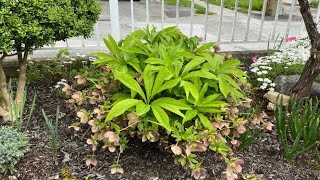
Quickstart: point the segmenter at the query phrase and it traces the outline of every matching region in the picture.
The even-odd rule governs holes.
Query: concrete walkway
[[[111,33],[111,27],[109,11],[109,1],[100,1],[103,9],[100,19],[96,26],[98,30],[94,32],[91,38],[84,40],[79,37],[69,39],[68,42],[73,56],[77,53],[84,54],[90,54],[94,51],[101,51],[106,50],[103,44],[102,38],[107,36],[107,34]],[[119,1],[121,34],[124,37],[132,32],[131,21],[130,1]],[[209,10],[215,14],[213,15],[209,15],[208,22],[208,28],[207,41],[217,41],[219,25],[220,6],[213,5],[209,4]],[[221,41],[230,41],[232,33],[234,11],[224,8],[223,11],[223,21],[221,31]],[[267,50],[268,43],[264,42],[264,43],[247,44],[231,43],[222,44],[221,46],[223,51],[237,51],[260,50]],[[134,6],[135,28],[144,28],[146,25],[146,14],[145,12],[146,4],[145,0],[134,1]],[[243,40],[245,36],[248,16],[246,13],[239,13],[238,11],[234,39],[235,41],[239,41]],[[261,12],[253,12],[250,21],[250,26],[248,40],[253,41],[259,39]],[[161,24],[161,3],[155,0],[151,0],[149,5],[150,23],[160,28]],[[66,46],[66,42],[58,42],[54,48],[45,48],[35,51],[31,58],[35,59],[40,58],[46,58],[54,56],[58,51],[58,49]],[[193,35],[196,35],[203,38],[205,30],[205,15],[195,15],[192,20],[193,24]],[[279,17],[276,36],[284,36],[288,22],[288,14],[290,7],[290,6],[284,6],[284,15]],[[290,35],[299,35],[302,23],[299,11],[299,6],[296,5],[290,30]],[[274,23],[274,17],[266,17],[263,27],[261,40],[268,41],[272,32]],[[166,14],[175,13],[175,6],[171,6],[165,5],[165,27],[176,25],[176,18],[171,18]],[[190,17],[179,17],[179,28],[188,35],[190,34]],[[195,3],[206,7],[205,1],[195,0]],[[181,7],[179,10],[185,12],[189,12],[190,8]],[[312,9],[314,15],[317,9]],[[81,47],[84,43],[85,47]]]

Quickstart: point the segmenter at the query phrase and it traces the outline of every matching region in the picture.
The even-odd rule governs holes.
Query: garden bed
[[[97,150],[96,157],[99,163],[94,167],[89,167],[85,165],[85,161],[88,155],[92,153],[90,146],[85,143],[90,133],[86,132],[76,133],[72,128],[68,128],[76,119],[75,113],[70,109],[65,101],[62,97],[52,93],[52,89],[55,85],[57,80],[48,80],[44,83],[43,81],[31,83],[28,88],[28,103],[30,106],[34,91],[38,93],[35,112],[27,132],[30,139],[31,147],[25,158],[20,161],[13,176],[20,180],[28,180],[61,179],[61,170],[70,169],[77,179],[116,179],[139,179],[143,180],[170,179],[190,179],[190,173],[179,166],[174,164],[171,154],[164,151],[159,151],[159,146],[155,143],[142,143],[136,140],[131,140],[128,148],[120,158],[120,163],[123,164],[124,174],[120,175],[110,175],[110,165],[116,160],[116,156],[112,155],[108,151]],[[244,177],[250,175],[262,179],[289,179],[314,180],[319,179],[320,173],[317,162],[313,161],[311,157],[303,156],[297,160],[294,164],[288,164],[283,157],[281,147],[276,135],[275,130],[271,132],[259,134],[259,139],[242,151],[235,150],[236,155],[245,161],[242,174]],[[42,107],[46,111],[49,117],[54,117],[56,107],[60,104],[62,117],[59,124],[59,142],[60,146],[58,157],[54,158],[52,152],[48,146],[48,135],[45,134],[46,127],[41,112]],[[223,160],[219,160],[217,154],[211,152],[207,152],[200,155],[200,159],[207,168],[208,175],[205,179],[212,179],[220,176],[225,168],[225,164]],[[13,179],[12,177],[6,176],[0,176],[1,180]]]

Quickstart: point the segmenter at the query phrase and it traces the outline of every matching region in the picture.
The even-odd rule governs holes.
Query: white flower
[[[268,74],[268,71],[262,70],[264,71],[261,71],[262,74]]]
[[[266,86],[262,86],[264,85],[260,86],[260,89],[265,90],[266,88]]]
[[[262,78],[258,78],[257,81],[263,82],[263,79]]]
[[[63,79],[61,79],[61,82],[67,82],[67,80]]]
[[[257,75],[262,75],[262,72],[259,71],[258,73],[257,71]]]
[[[262,80],[267,83],[271,83],[273,81],[269,80],[271,79],[265,78]]]
[[[269,88],[269,91],[274,91],[274,88]]]
[[[258,73],[256,72],[260,69],[256,67],[252,69],[251,68],[251,72],[256,73]]]
[[[270,85],[271,87],[275,87],[276,84],[275,83],[271,83]]]
[[[56,89],[60,88],[60,85],[56,84],[58,85],[55,85],[55,87]]]

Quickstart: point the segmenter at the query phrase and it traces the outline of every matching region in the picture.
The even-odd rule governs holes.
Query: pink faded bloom
[[[298,39],[296,37],[292,36],[291,37],[287,37],[285,41],[286,42],[296,41]]]
[[[257,62],[257,58],[258,60],[257,56],[253,56],[251,60],[253,61],[251,62],[255,62],[253,63]]]

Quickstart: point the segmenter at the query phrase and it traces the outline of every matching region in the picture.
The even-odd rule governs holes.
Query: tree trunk
[[[0,102],[0,116],[6,121],[10,120],[9,106],[10,102],[10,96],[7,88],[6,77],[3,67],[3,61],[6,56],[6,54],[3,54],[0,58],[0,97],[1,101]]]
[[[304,67],[304,70],[295,86],[289,91],[289,95],[295,95],[299,98],[302,98],[310,94],[312,85],[315,79],[320,73],[320,35],[317,29],[317,27],[313,20],[308,1],[302,0],[297,0],[299,1],[300,9],[309,37],[311,41],[311,45],[310,56]]]
[[[266,12],[266,16],[275,16],[277,9],[278,0],[268,0],[267,5]]]
[[[16,93],[16,99],[15,99],[19,108],[21,107],[22,98],[23,98],[25,90],[26,80],[27,61],[28,55],[28,53],[27,50],[24,54],[23,56],[22,53],[19,53],[18,57],[19,61],[19,72],[18,85]]]

